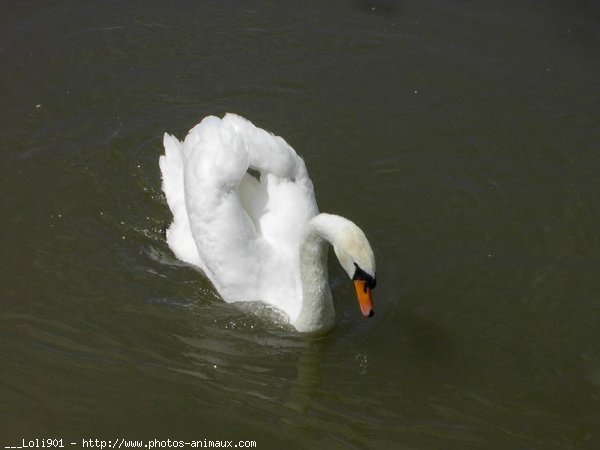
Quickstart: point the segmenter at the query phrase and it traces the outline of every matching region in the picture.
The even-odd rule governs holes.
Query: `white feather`
[[[202,268],[226,302],[264,301],[286,313],[292,325],[302,331],[314,331],[332,326],[334,315],[328,283],[325,246],[328,241],[333,244],[340,261],[351,277],[355,262],[362,264],[360,268],[375,276],[375,266],[372,250],[362,231],[351,222],[338,216],[319,214],[312,184],[303,161],[285,140],[257,127],[240,116],[228,114],[222,119],[210,116],[204,119],[189,132],[183,143],[165,133],[165,154],[159,160],[163,181],[163,189],[174,218],[167,232],[168,245],[179,259]],[[248,174],[248,168],[260,171],[260,181]]]

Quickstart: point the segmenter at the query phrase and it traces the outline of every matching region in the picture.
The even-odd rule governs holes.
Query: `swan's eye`
[[[367,282],[363,285],[366,293],[367,288],[372,289],[376,288],[376,279],[360,268],[357,263],[354,263],[355,271],[354,275],[352,279],[355,280],[361,280]]]

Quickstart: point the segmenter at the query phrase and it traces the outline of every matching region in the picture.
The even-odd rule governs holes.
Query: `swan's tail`
[[[163,142],[166,153],[160,157],[159,162],[163,181],[162,186],[170,209],[173,215],[173,221],[167,231],[167,243],[177,258],[185,262],[202,267],[195,242],[190,228],[185,199],[183,160],[183,153],[182,143],[174,137],[165,133]]]

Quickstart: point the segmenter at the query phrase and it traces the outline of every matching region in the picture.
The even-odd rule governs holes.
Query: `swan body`
[[[336,215],[319,213],[312,184],[303,161],[285,140],[253,125],[248,120],[233,114],[226,114],[222,119],[211,116],[205,118],[190,131],[183,142],[168,134],[164,136],[165,153],[159,160],[163,181],[163,190],[174,219],[167,231],[167,243],[177,258],[201,268],[226,302],[263,301],[284,312],[298,331],[317,331],[329,328],[334,324],[335,314],[328,280],[327,263],[328,244],[332,245],[341,265],[354,281],[363,315],[373,315],[371,291],[375,286],[375,262],[373,252],[363,232],[352,221]],[[251,176],[249,169],[260,172],[260,177]]]

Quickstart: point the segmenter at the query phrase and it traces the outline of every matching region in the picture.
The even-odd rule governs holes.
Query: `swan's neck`
[[[300,248],[300,270],[302,285],[302,307],[295,325],[299,331],[314,331],[326,329],[332,326],[335,320],[335,313],[329,283],[327,263],[328,245],[333,242],[333,226],[334,216],[327,214],[319,214],[309,221],[304,232],[304,239]]]

